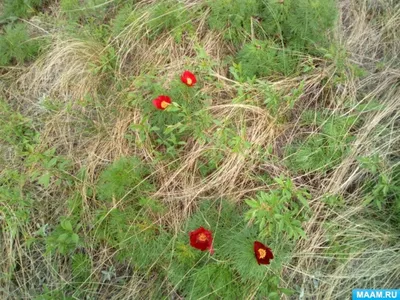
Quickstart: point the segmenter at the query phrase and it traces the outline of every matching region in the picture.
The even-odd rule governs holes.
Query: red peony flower
[[[195,75],[189,71],[184,71],[182,75],[181,76],[181,81],[185,84],[190,87],[194,85],[197,81]]]
[[[161,95],[159,96],[153,100],[153,104],[157,109],[164,110],[167,106],[171,104],[171,98],[165,95]]]
[[[271,259],[275,258],[274,257],[272,252],[270,248],[267,247],[263,244],[261,242],[255,241],[254,244],[254,250],[257,261],[259,265],[262,264],[269,264]]]
[[[211,231],[207,230],[202,227],[199,228],[189,233],[190,239],[190,245],[193,247],[202,251],[209,250],[211,255],[215,252],[214,251],[212,244],[213,239]]]

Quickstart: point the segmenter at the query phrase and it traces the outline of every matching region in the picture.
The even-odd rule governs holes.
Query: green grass
[[[400,5],[388,4],[380,10],[369,2],[354,1],[342,8],[333,0],[238,1],[234,0],[198,1],[146,1],[63,0],[59,1],[6,1],[0,5],[0,149],[0,297],[7,299],[245,299],[348,299],[353,288],[396,288],[400,267],[398,254],[400,222],[399,114],[398,57],[400,37],[398,27]],[[189,232],[201,226],[212,231],[215,255],[190,247]],[[269,265],[258,265],[253,248],[254,241],[260,241],[273,250],[274,257]],[[164,110],[156,110],[151,101],[159,95],[170,95],[173,104]],[[197,76],[197,85],[188,88],[179,77],[187,69]]]

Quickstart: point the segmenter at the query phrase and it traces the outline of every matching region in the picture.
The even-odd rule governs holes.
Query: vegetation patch
[[[0,6],[0,299],[347,299],[355,288],[396,288],[400,277],[399,240],[400,221],[399,108],[399,6],[396,2],[315,0],[111,1],[102,0],[18,1],[5,0]]]

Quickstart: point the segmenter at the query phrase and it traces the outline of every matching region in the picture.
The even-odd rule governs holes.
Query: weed
[[[312,1],[304,0],[297,1],[293,0],[276,1],[270,0],[262,1],[265,5],[263,9],[262,20],[263,28],[269,36],[274,36],[282,44],[294,50],[309,53],[315,53],[319,47],[325,47],[329,44],[327,39],[329,30],[333,27],[337,14],[336,2],[331,0]]]
[[[273,180],[279,185],[279,189],[275,189],[268,193],[263,192],[258,195],[256,199],[249,199],[245,202],[252,208],[246,213],[246,217],[250,222],[254,222],[258,226],[262,236],[273,235],[277,234],[283,238],[293,239],[295,240],[305,236],[304,230],[302,228],[302,221],[307,220],[307,213],[306,209],[309,207],[307,199],[310,195],[303,189],[296,189],[291,180],[287,178],[280,177]]]
[[[35,58],[38,54],[40,49],[40,44],[38,40],[32,39],[29,33],[27,24],[22,23],[18,23],[16,24],[12,24],[6,25],[4,29],[4,33],[0,37],[0,51],[2,54],[0,58],[0,65],[7,65],[14,62],[21,64],[28,60]]]
[[[30,14],[34,13],[37,8],[41,6],[44,1],[42,0],[5,0],[3,6],[3,13],[0,17],[0,23],[2,19],[7,19],[14,20],[17,18],[25,18],[29,16]]]
[[[144,197],[146,192],[152,191],[153,187],[146,178],[150,173],[148,167],[143,165],[139,158],[135,157],[125,158],[121,158],[103,171],[99,178],[99,181],[97,185],[97,194],[99,198],[104,201],[117,201],[126,197],[129,199],[135,199],[138,197]]]
[[[211,29],[225,32],[224,33],[224,37],[236,44],[239,44],[246,39],[246,35],[253,30],[253,24],[255,24],[260,12],[260,2],[256,0],[247,0],[243,1],[235,0],[219,0],[217,1],[208,1],[207,3],[211,10],[210,16],[208,19],[208,23]]]
[[[81,243],[81,240],[79,236],[76,232],[79,230],[80,226],[79,224],[74,224],[75,228],[73,227],[73,223],[68,219],[65,218],[60,221],[60,223],[54,230],[46,239],[46,243],[47,251],[50,253],[57,251],[62,254],[68,254],[75,250]]]
[[[359,160],[361,167],[367,171],[369,176],[364,181],[364,194],[365,192],[364,201],[364,205],[374,205],[377,209],[382,210],[384,206],[392,204],[396,210],[398,207],[400,199],[398,196],[400,192],[397,182],[398,180],[398,167],[394,167],[392,172],[378,155],[370,157],[360,157]]]
[[[249,43],[245,44],[242,50],[238,53],[237,58],[238,61],[241,65],[241,71],[244,77],[252,78],[255,77],[264,77],[276,74],[280,74],[288,76],[295,73],[298,62],[298,60],[290,49],[280,49],[279,44],[277,44],[272,41],[260,41],[254,40]]]
[[[341,160],[349,151],[349,145],[354,138],[349,130],[356,124],[356,117],[350,116],[344,116],[346,117],[331,115],[326,119],[322,116],[318,114],[316,119],[315,124],[320,126],[320,130],[316,133],[312,134],[305,142],[301,143],[297,142],[286,149],[289,155],[287,165],[294,170],[298,170],[308,172],[318,171],[324,173],[338,165]],[[303,118],[307,123],[311,121],[312,114],[304,114]]]

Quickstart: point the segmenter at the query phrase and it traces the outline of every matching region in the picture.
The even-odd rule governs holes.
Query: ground
[[[128,0],[3,0],[0,10],[0,297],[7,299],[346,299],[354,288],[399,288],[400,268],[400,137],[399,133],[400,79],[400,4],[390,0],[212,0],[177,1]],[[213,251],[202,251],[190,244],[189,233],[200,227],[208,230],[200,242],[212,242]],[[273,255],[268,264],[259,264],[254,241],[264,244],[263,254]],[[193,73],[197,82],[190,87],[180,78],[185,70]],[[152,101],[162,94],[171,98],[171,104],[155,107]]]

